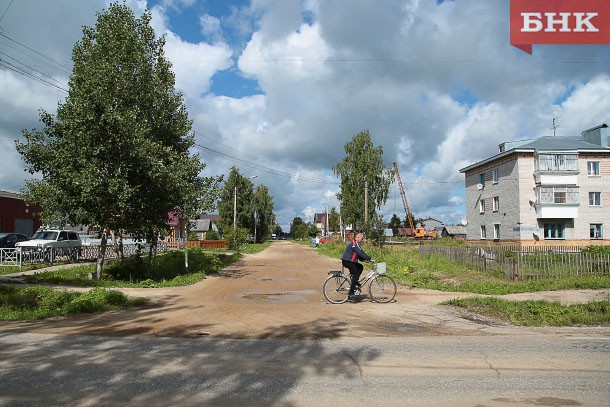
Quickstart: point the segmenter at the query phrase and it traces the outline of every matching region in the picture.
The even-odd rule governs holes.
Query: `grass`
[[[595,275],[575,277],[567,277],[520,281],[512,281],[499,274],[483,273],[451,261],[440,255],[434,255],[420,258],[416,245],[409,245],[386,247],[375,247],[366,244],[365,251],[378,262],[386,262],[389,275],[402,285],[451,292],[469,292],[488,295],[499,295],[528,292],[579,289],[610,289],[610,275]],[[604,301],[587,304],[564,306],[546,301],[512,301],[494,298],[477,297],[463,300],[453,300],[447,304],[463,307],[473,312],[521,325],[530,326],[594,325],[610,323],[610,301]],[[319,253],[339,259],[345,247],[344,243],[333,242],[322,245],[317,249]]]
[[[87,292],[78,292],[62,290],[56,290],[46,287],[38,286],[23,288],[0,286],[0,320],[30,320],[61,316],[94,313],[123,308],[128,308],[145,304],[148,300],[144,298],[131,298],[118,291],[99,288],[95,288]]]
[[[229,253],[208,252],[198,249],[189,249],[188,260],[188,272],[185,268],[184,251],[171,251],[157,256],[152,266],[148,266],[142,258],[133,257],[126,259],[123,263],[115,262],[105,264],[101,280],[91,280],[89,275],[95,271],[95,264],[89,264],[26,276],[26,282],[36,284],[54,284],[74,286],[99,287],[133,287],[148,288],[178,286],[193,284],[203,279],[209,274],[215,273],[241,257],[239,254]]]
[[[456,299],[448,301],[442,304],[462,307],[472,312],[523,326],[563,326],[586,325],[610,325],[610,301],[606,300],[581,304],[576,304],[565,306],[555,302],[543,301],[511,301],[499,298],[485,297],[473,297],[465,299]]]

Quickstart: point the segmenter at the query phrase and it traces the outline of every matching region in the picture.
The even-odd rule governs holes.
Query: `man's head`
[[[362,232],[358,232],[355,236],[355,240],[359,243],[363,240],[364,237]]]

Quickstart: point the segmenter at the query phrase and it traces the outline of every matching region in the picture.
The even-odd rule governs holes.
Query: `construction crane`
[[[397,182],[399,186],[400,193],[402,200],[403,206],[405,210],[407,219],[412,232],[413,237],[418,239],[427,238],[433,238],[434,236],[427,234],[425,228],[423,227],[416,228],[414,222],[412,214],[409,208],[407,200],[406,195],[396,162],[393,162],[396,173]]]

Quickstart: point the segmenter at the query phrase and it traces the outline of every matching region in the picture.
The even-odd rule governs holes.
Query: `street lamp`
[[[236,209],[237,203],[237,178],[235,183],[234,190],[234,211],[233,215],[234,231],[236,228],[236,221],[237,213]],[[252,179],[257,178],[257,175],[254,175],[247,178],[248,180]]]

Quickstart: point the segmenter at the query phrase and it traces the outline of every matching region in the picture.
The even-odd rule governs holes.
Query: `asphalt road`
[[[480,337],[464,336],[314,340],[287,340],[132,337],[114,337],[20,333],[0,334],[0,406],[7,406],[276,406],[511,406],[608,406],[610,398],[610,338],[539,336]]]

